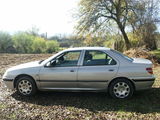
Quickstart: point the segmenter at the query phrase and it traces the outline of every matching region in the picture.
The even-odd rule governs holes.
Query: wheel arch
[[[21,78],[22,77],[27,77],[31,78],[35,83],[37,88],[37,85],[35,79],[30,75],[26,74],[19,74],[21,75],[17,75],[14,80],[13,84],[15,89],[17,80]]]
[[[117,77],[113,79],[109,82],[108,87],[109,88],[112,82],[117,80],[118,79],[125,79],[129,81],[130,81],[133,86],[134,90],[136,90],[136,89],[135,85],[133,81],[126,77]]]

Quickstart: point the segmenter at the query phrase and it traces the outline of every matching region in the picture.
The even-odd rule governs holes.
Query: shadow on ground
[[[131,99],[125,100],[112,99],[108,94],[104,93],[84,92],[40,92],[34,96],[32,97],[22,97],[15,93],[12,94],[12,97],[19,101],[21,101],[38,105],[44,106],[48,106],[61,105],[67,107],[85,108],[89,110],[94,112],[101,111],[125,111],[132,112],[147,113],[160,112],[160,88],[153,88],[153,89],[145,91],[141,91],[134,94],[134,95]]]

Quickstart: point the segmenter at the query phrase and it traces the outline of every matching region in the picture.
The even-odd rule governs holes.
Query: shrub
[[[49,53],[55,52],[58,51],[59,47],[59,43],[57,41],[53,40],[50,40],[46,41],[46,52]]]
[[[35,37],[33,41],[33,43],[31,47],[32,47],[33,54],[34,53],[44,53],[46,50],[46,46],[45,42],[46,42],[44,38],[39,37]]]
[[[13,48],[13,43],[11,37],[8,33],[4,32],[0,32],[0,52],[13,52],[9,50],[11,49],[9,48]]]
[[[32,51],[32,47],[31,47],[33,42],[34,36],[28,34],[24,32],[18,32],[20,33],[15,33],[17,34],[13,35],[12,39],[14,44],[14,47],[18,53],[31,53]]]

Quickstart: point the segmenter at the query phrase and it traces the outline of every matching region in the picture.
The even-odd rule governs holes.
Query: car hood
[[[12,67],[7,70],[8,71],[16,70],[28,68],[32,68],[39,67],[40,66],[39,61],[33,61],[35,62],[31,62],[22,64],[15,66]]]
[[[133,58],[133,63],[148,64],[152,64],[152,62],[150,60],[142,58]]]

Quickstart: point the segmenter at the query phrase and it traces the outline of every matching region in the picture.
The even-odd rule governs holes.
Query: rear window
[[[111,49],[111,51],[120,56],[126,59],[127,59],[127,60],[132,62],[133,60],[133,58],[127,56],[118,51]]]

